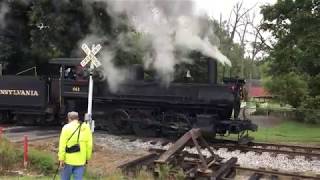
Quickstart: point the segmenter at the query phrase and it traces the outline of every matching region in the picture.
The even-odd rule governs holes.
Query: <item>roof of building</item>
[[[251,86],[250,88],[249,86],[248,93],[249,97],[271,97],[273,96],[262,87],[260,86]]]
[[[251,97],[259,98],[259,97],[261,98],[268,97],[268,98],[273,96],[262,86],[261,80],[257,79],[250,79],[252,80],[247,80],[246,82],[246,86],[248,90],[248,96]]]

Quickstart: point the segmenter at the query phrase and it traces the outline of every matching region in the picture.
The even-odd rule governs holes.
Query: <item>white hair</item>
[[[79,118],[78,112],[71,111],[73,112],[69,112],[68,115],[67,114],[69,120],[78,120]]]

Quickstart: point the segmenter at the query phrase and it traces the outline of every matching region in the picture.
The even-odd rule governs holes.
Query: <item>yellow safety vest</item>
[[[76,144],[77,144],[77,142],[78,134],[79,130],[76,131],[72,137],[71,136],[74,131],[79,127],[80,123],[76,121],[73,121],[63,126],[59,142],[59,150],[58,155],[59,161],[64,161],[65,163],[69,165],[80,166],[85,164],[87,160],[91,159],[92,152],[92,148],[93,144],[92,139],[92,133],[88,124],[84,123],[81,125],[79,141],[80,147],[80,152],[70,153],[66,153],[65,148],[66,150],[66,146],[70,147]],[[69,137],[71,139],[68,141]]]

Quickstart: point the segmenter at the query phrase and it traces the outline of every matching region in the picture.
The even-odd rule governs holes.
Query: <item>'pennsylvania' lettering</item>
[[[37,90],[14,90],[0,89],[0,95],[18,96],[39,96],[39,94]]]

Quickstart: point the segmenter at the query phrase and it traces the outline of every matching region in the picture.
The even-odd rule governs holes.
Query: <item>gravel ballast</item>
[[[259,168],[276,169],[281,171],[294,172],[308,172],[313,173],[320,174],[320,160],[307,160],[303,157],[298,156],[294,158],[290,158],[286,155],[280,154],[275,156],[270,153],[266,152],[259,154],[252,152],[247,152],[245,153],[238,150],[233,151],[229,151],[225,148],[221,148],[217,150],[213,150],[213,152],[226,160],[230,159],[232,157],[237,157],[238,159],[237,163],[242,167],[255,168]],[[102,146],[110,147],[120,151],[128,151],[139,152],[146,151],[150,148],[155,148],[168,149],[172,144],[169,143],[165,146],[161,146],[161,143],[151,144],[150,141],[143,142],[142,140],[132,140],[118,136],[102,133],[104,134],[95,134],[96,143]],[[184,148],[191,153],[197,153],[196,148]],[[210,153],[206,150],[202,150],[203,154],[207,155]]]

